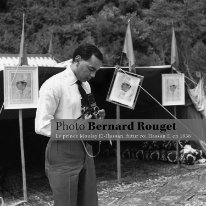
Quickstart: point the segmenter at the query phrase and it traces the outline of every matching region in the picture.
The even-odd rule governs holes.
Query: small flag
[[[23,23],[22,32],[20,46],[19,62],[19,66],[26,65],[28,65],[27,56],[27,54],[24,43],[24,18],[25,14],[23,12]]]
[[[135,65],[135,59],[134,55],[133,46],[131,32],[130,26],[130,22],[129,20],[127,28],[124,42],[123,53],[126,53],[126,55],[129,61],[129,71],[134,71]]]
[[[171,65],[175,67],[178,67],[179,66],[179,62],[178,53],[177,47],[175,34],[174,27],[172,27],[172,35],[171,50]]]
[[[51,58],[52,56],[53,58],[53,43],[52,45],[53,37],[53,32],[51,32],[51,38],[49,44],[49,48],[48,52]]]

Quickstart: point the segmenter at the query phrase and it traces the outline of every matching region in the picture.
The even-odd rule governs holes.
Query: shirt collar
[[[72,85],[76,83],[78,79],[77,78],[71,68],[71,65],[73,64],[68,64],[65,71],[69,81],[69,84]]]

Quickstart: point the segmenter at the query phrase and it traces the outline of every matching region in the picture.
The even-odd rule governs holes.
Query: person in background
[[[79,119],[82,115],[82,101],[83,97],[80,93],[79,82],[87,94],[92,93],[88,81],[95,76],[96,72],[100,69],[103,61],[103,55],[97,47],[91,44],[82,44],[74,52],[72,61],[63,72],[58,73],[47,80],[42,86],[40,90],[35,121],[35,132],[44,136],[51,137],[51,119]],[[54,202],[54,206],[98,206],[98,201],[95,170],[93,158],[87,154],[92,154],[92,147],[90,144],[80,141],[56,140],[50,138],[46,148],[45,167],[46,172],[53,194]],[[102,109],[98,111],[98,118],[105,118],[105,111]]]

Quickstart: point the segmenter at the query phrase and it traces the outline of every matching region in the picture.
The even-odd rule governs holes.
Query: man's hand
[[[100,110],[99,110],[97,114],[99,117],[99,119],[104,119],[106,115],[105,111],[106,110],[102,109]]]
[[[85,114],[83,119],[92,119],[92,115],[90,114]]]

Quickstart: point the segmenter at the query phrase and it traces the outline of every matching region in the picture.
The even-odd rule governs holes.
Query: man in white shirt
[[[74,52],[72,64],[67,65],[67,69],[60,73],[55,75],[49,79],[42,85],[36,113],[35,128],[36,133],[46,136],[51,137],[51,119],[77,119],[82,115],[81,111],[81,100],[82,98],[78,88],[77,81],[82,82],[82,86],[88,95],[91,91],[88,81],[95,76],[96,73],[102,65],[103,56],[99,49],[95,46],[90,44],[80,45]],[[53,194],[54,200],[54,206],[98,206],[98,201],[96,185],[96,178],[93,158],[87,155],[85,148],[92,155],[92,146],[86,143],[86,148],[81,141],[74,141],[52,140],[50,137],[46,150],[45,168]],[[101,118],[105,117],[105,110],[99,110],[98,114]]]

